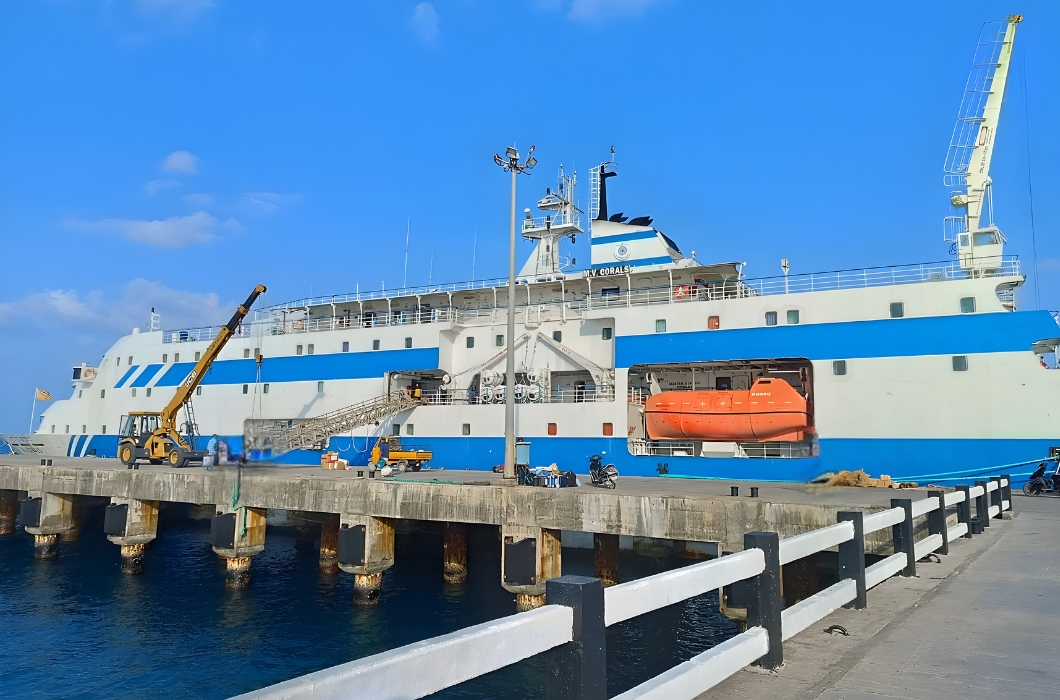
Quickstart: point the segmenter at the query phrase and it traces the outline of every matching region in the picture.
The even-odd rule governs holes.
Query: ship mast
[[[998,123],[1005,92],[1017,25],[1024,19],[1021,15],[1010,15],[1004,23],[994,22],[983,24],[968,80],[944,164],[944,185],[961,189],[951,192],[950,203],[958,213],[947,217],[944,222],[944,240],[955,243],[960,266],[975,275],[991,274],[1001,267],[1005,238],[994,224],[992,215],[990,165],[996,141]],[[987,206],[987,225],[982,226],[983,206]]]

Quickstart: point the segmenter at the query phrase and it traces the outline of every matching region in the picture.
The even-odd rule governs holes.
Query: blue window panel
[[[160,364],[151,364],[146,366],[142,372],[137,377],[129,386],[134,387],[145,387],[164,365]]]
[[[121,388],[129,379],[136,371],[141,365],[132,365],[126,372],[116,384],[114,388]]]

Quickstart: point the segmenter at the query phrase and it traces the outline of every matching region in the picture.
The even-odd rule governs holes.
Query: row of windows
[[[968,371],[968,357],[963,355],[951,356],[951,365],[953,371]],[[845,360],[835,360],[832,364],[832,370],[834,375],[839,376],[845,376],[848,372],[848,362]]]
[[[101,426],[100,434],[106,434],[107,430],[107,426],[105,424]],[[81,433],[83,434],[87,433],[87,425],[82,424],[81,429],[82,427]],[[56,425],[52,424],[50,427],[50,432],[55,433]],[[65,424],[65,433],[70,434],[70,426]]]
[[[612,423],[602,423],[602,435],[609,437],[613,436],[614,432]],[[558,427],[556,423],[547,423],[547,433],[550,437],[558,435]],[[395,422],[392,426],[392,436],[400,436],[402,433],[402,425]],[[415,433],[414,424],[406,423],[404,426],[406,436],[413,436]],[[462,435],[466,436],[471,434],[471,427],[469,423],[464,423],[462,426]]]

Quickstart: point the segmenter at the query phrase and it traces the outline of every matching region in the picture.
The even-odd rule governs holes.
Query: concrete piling
[[[338,540],[339,518],[338,514],[326,514],[321,526],[319,557],[319,569],[322,574],[336,574],[340,572],[338,557]]]
[[[120,545],[120,569],[123,574],[142,574],[144,569],[144,554],[147,544],[145,542],[140,544]]]
[[[516,610],[522,612],[546,605],[545,581],[562,576],[562,553],[561,534],[560,530],[522,526],[502,525],[502,588],[516,595]]]
[[[72,495],[70,505],[71,512],[70,517],[70,528],[61,534],[60,541],[64,543],[70,543],[78,541],[80,536],[82,511],[82,497],[78,495]]]
[[[57,558],[58,554],[58,547],[61,535],[58,532],[53,534],[34,534],[34,541],[35,553],[34,558],[38,560],[52,560]]]
[[[225,587],[230,590],[236,590],[245,588],[250,585],[252,556],[237,556],[235,557],[225,557],[226,566]]]
[[[157,533],[159,502],[152,500],[142,500],[113,497],[107,509],[104,520],[104,530],[109,541],[120,546],[120,569],[122,573],[131,575],[142,574],[144,569],[144,555]]]
[[[15,530],[19,509],[18,492],[13,490],[0,490],[0,535],[12,534]]]
[[[466,523],[445,522],[444,526],[443,539],[444,552],[443,556],[444,578],[445,583],[457,584],[465,582],[467,577],[467,536]]]
[[[619,583],[619,536],[614,534],[594,533],[594,576],[600,579],[605,587],[611,586]]]
[[[381,591],[382,572],[367,574],[354,574],[354,592],[353,594],[354,602],[358,604],[371,604],[377,602]]]

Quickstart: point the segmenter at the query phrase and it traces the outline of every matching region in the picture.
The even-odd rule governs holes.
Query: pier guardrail
[[[606,588],[598,578],[563,576],[547,581],[545,606],[343,664],[238,696],[238,700],[409,700],[425,696],[536,655],[546,653],[548,699],[604,700],[607,696],[605,629],[610,626],[711,591],[742,584],[747,607],[747,630],[614,697],[620,700],[690,700],[751,664],[774,670],[783,662],[783,643],[841,607],[867,608],[867,591],[894,575],[915,576],[917,562],[933,552],[948,554],[950,541],[979,534],[1011,507],[1011,477],[1005,474],[948,492],[930,491],[925,499],[894,498],[890,509],[871,513],[856,511],[838,512],[836,524],[784,539],[774,532],[746,532],[743,551]],[[780,591],[781,567],[833,547],[838,549],[840,582],[786,608]],[[890,526],[895,554],[866,567],[865,536]],[[914,521],[926,516],[928,534],[916,541]],[[956,525],[948,526],[949,509],[956,509]]]

